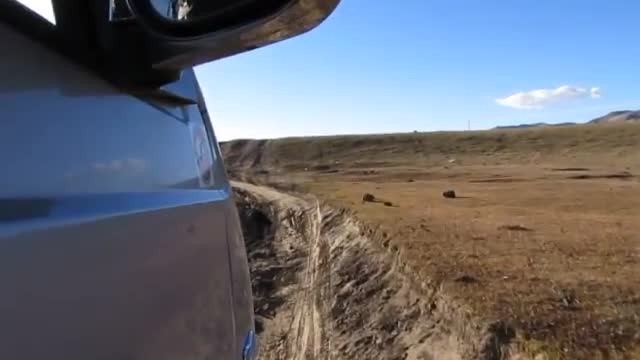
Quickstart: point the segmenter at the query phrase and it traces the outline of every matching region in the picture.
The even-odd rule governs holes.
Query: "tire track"
[[[321,248],[320,244],[322,240],[321,228],[322,220],[322,213],[319,201],[315,200],[315,207],[306,211],[307,222],[311,225],[308,234],[310,240],[307,250],[309,254],[302,278],[303,289],[296,301],[295,317],[291,335],[294,340],[290,350],[291,358],[297,360],[320,360],[322,355],[322,343],[324,330],[322,324],[320,291],[316,285],[320,276],[321,266]]]

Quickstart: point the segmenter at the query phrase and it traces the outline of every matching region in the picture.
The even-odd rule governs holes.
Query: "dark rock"
[[[362,201],[365,202],[374,202],[376,199],[374,195],[369,193],[365,193],[363,196]]]
[[[559,299],[563,307],[570,309],[576,309],[578,304],[578,302],[575,293],[571,290],[566,289],[562,289],[558,291]]]
[[[532,229],[525,227],[521,225],[504,225],[499,227],[500,230],[515,231],[521,231],[528,232],[533,231]]]
[[[477,283],[478,281],[479,280],[474,277],[469,275],[463,275],[455,279],[456,282],[459,282],[467,284]]]
[[[443,197],[448,198],[456,198],[456,194],[455,191],[451,190],[448,190],[442,193]]]

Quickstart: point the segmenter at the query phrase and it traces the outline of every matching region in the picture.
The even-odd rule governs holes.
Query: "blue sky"
[[[637,24],[640,2],[632,0],[343,0],[328,20],[309,33],[283,42],[201,66],[197,70],[219,139],[280,137],[284,136],[446,130],[465,130],[470,122],[472,129],[485,129],[500,125],[541,122],[585,121],[613,110],[640,108],[640,88],[637,84],[640,49],[636,42],[640,34]],[[36,5],[49,0],[22,0]]]
[[[637,43],[640,32],[637,24],[640,2],[629,0],[413,0],[391,1],[342,0],[334,15],[310,33],[267,47],[201,66],[197,70],[219,138],[226,139],[245,137],[261,138],[300,135],[448,130],[465,130],[470,119],[472,129],[483,129],[501,125],[535,122],[586,121],[609,111],[627,108],[640,108],[640,87],[638,83],[640,48]],[[497,104],[496,99],[536,89],[556,89],[564,85],[581,88],[586,92],[558,98],[531,109],[518,109]],[[596,99],[589,96],[592,87],[600,87],[601,97]]]

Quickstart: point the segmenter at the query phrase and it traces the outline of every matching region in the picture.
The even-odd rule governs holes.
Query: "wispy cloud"
[[[148,164],[141,158],[131,158],[119,159],[101,162],[95,162],[80,170],[75,171],[67,171],[64,175],[65,180],[70,182],[79,181],[88,176],[99,176],[103,178],[126,176],[138,176],[145,173]]]
[[[496,99],[496,103],[503,106],[519,109],[539,109],[549,105],[580,98],[591,98],[596,99],[601,97],[601,93],[600,88],[596,87],[589,89],[573,86],[566,85],[553,89],[538,89],[524,92],[520,92],[501,98]]]
[[[146,166],[144,160],[135,158],[130,158],[122,160],[115,160],[104,162],[97,162],[91,165],[94,171],[100,173],[112,173],[125,172],[129,173],[134,172],[138,172],[144,170]]]

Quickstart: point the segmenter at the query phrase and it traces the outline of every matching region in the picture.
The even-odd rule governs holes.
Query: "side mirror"
[[[112,54],[117,54],[119,67],[133,67],[126,73],[139,74],[141,70],[153,79],[154,73],[159,74],[154,85],[169,82],[172,74],[186,68],[254,49],[287,39],[311,30],[327,18],[337,6],[340,0],[110,0],[108,36],[102,36],[109,41],[102,47]]]

